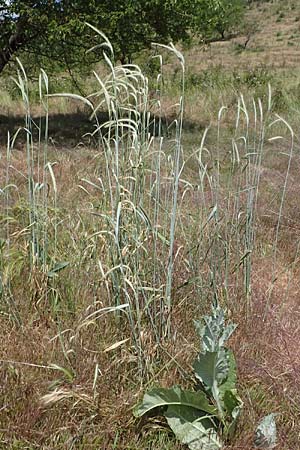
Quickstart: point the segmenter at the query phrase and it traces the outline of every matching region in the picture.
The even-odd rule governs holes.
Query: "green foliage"
[[[251,69],[242,73],[237,73],[239,72],[233,74],[234,80],[235,85],[238,89],[244,86],[251,89],[257,89],[261,87],[265,90],[269,83],[272,83],[272,87],[274,84],[274,79],[273,75],[269,69],[265,67],[259,67],[261,68]]]
[[[244,0],[213,0],[207,1],[199,0],[202,4],[199,8],[200,13],[195,16],[195,19],[200,33],[205,40],[209,40],[218,37],[225,38],[225,33],[231,33],[239,27],[244,14],[246,3]]]
[[[232,83],[232,78],[231,74],[225,73],[221,66],[216,66],[216,67],[205,69],[198,73],[192,72],[188,72],[186,76],[186,89],[196,88],[198,90],[217,89],[215,88],[221,89],[228,86]]]
[[[88,67],[90,63],[99,60],[103,55],[100,46],[92,53],[86,53],[93,43],[94,33],[84,25],[87,21],[105,33],[114,44],[115,57],[123,63],[130,62],[134,54],[150,46],[153,41],[161,43],[190,41],[192,35],[197,34],[207,40],[219,33],[224,37],[224,33],[233,29],[239,22],[244,9],[244,0],[236,0],[229,2],[222,0],[179,0],[152,0],[148,1],[140,0],[104,0],[100,1],[90,0],[78,0],[70,2],[65,0],[45,2],[44,0],[35,1],[13,0],[7,4],[6,0],[0,0],[0,17],[2,32],[0,38],[0,73],[13,55],[23,51],[32,62],[48,69],[45,62],[53,70],[63,69],[71,72],[78,68]]]
[[[135,409],[135,415],[139,417],[156,408],[160,408],[170,427],[178,439],[192,450],[198,450],[202,449],[215,450],[222,448],[222,437],[226,439],[232,436],[242,407],[242,402],[237,393],[236,386],[237,379],[236,374],[236,365],[233,353],[225,347],[226,342],[235,330],[235,324],[225,324],[224,311],[218,306],[213,306],[211,315],[204,317],[203,323],[197,320],[194,324],[201,341],[202,349],[194,363],[195,375],[201,383],[202,389],[195,392],[183,391],[178,385],[169,389],[157,388],[145,394],[142,403]]]
[[[219,415],[226,426],[232,426],[232,421],[234,421],[238,415],[241,404],[241,402],[237,395],[236,386],[236,365],[233,353],[225,347],[225,343],[230,337],[236,328],[234,324],[226,324],[223,310],[219,306],[213,307],[211,315],[204,317],[204,325],[199,322],[195,323],[197,331],[202,341],[202,350],[199,354],[194,364],[195,375],[199,379],[208,395],[213,398],[214,402],[217,406]]]

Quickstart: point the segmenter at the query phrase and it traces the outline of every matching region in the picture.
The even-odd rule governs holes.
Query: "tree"
[[[129,62],[134,54],[145,48],[149,47],[152,41],[166,43],[170,41],[176,42],[189,40],[193,33],[208,36],[218,30],[222,35],[237,19],[237,5],[242,5],[244,0],[88,0],[38,0],[34,1],[14,0],[0,0],[0,73],[16,54],[25,52],[37,59],[44,58],[51,62],[52,68],[62,68],[70,70],[76,67],[87,65],[92,58],[91,54],[86,55],[86,50],[95,44],[93,32],[85,26],[85,22],[89,22],[105,33],[113,44],[116,56],[122,63]],[[227,4],[234,4],[233,9]],[[99,58],[101,53],[93,56]]]
[[[214,26],[217,32],[221,35],[222,39],[226,38],[225,37],[225,33],[234,31],[235,27],[239,24],[243,16],[245,7],[246,5],[245,1],[237,0],[225,1],[218,1],[217,9],[215,10],[214,17],[215,17]]]
[[[214,40],[220,38],[225,39],[225,33],[231,33],[237,29],[239,30],[244,14],[247,3],[247,0],[209,0],[203,8],[199,8],[198,12],[195,16],[196,23],[195,27],[200,33],[201,37],[206,41]]]

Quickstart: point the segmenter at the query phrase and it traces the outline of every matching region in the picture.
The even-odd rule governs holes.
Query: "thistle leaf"
[[[190,450],[218,450],[222,448],[222,444],[215,430],[215,423],[211,420],[213,419],[206,416],[198,410],[184,406],[173,405],[168,407],[167,412],[165,413],[168,423],[178,440],[187,445]]]
[[[213,405],[209,404],[208,400],[204,392],[199,392],[183,391],[179,386],[175,386],[169,389],[161,388],[154,389],[145,394],[142,403],[135,409],[134,413],[136,417],[142,416],[152,410],[159,407],[166,407],[172,405],[176,405],[187,406],[211,415],[216,415],[216,409]]]
[[[221,385],[227,378],[229,371],[229,367],[228,356],[224,348],[220,352],[210,352],[200,353],[198,357],[194,363],[194,368],[196,377],[203,383],[206,388],[212,390],[214,384]]]

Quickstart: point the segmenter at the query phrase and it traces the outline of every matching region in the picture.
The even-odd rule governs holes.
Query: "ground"
[[[140,314],[135,310],[134,325],[118,314],[102,311],[116,302],[116,293],[113,276],[118,254],[113,252],[106,216],[111,212],[106,181],[103,145],[88,133],[93,131],[86,107],[73,100],[50,98],[48,147],[38,134],[40,106],[35,98],[32,105],[33,145],[28,154],[34,163],[28,165],[26,157],[26,132],[17,137],[12,153],[6,151],[7,131],[13,134],[24,122],[24,107],[6,79],[8,90],[1,100],[0,138],[1,239],[0,243],[1,297],[0,404],[0,449],[181,449],[159,416],[138,422],[131,412],[148,387],[178,384],[192,388],[191,364],[199,347],[192,320],[208,312],[212,296],[217,295],[229,318],[239,326],[229,343],[237,359],[240,395],[245,405],[236,435],[226,448],[233,450],[253,448],[253,434],[259,419],[271,412],[277,412],[278,448],[288,450],[300,449],[299,406],[300,333],[299,282],[299,143],[298,133],[300,84],[298,63],[300,48],[300,3],[295,0],[266,2],[250,7],[245,31],[229,40],[213,43],[208,47],[196,45],[184,52],[186,60],[186,92],[182,142],[185,162],[178,189],[179,205],[175,243],[172,295],[172,338],[157,340],[147,314],[154,304],[151,318],[165,317],[157,293]],[[168,243],[159,238],[152,257],[155,235],[138,222],[139,235],[131,236],[132,219],[129,201],[136,201],[126,188],[134,177],[125,163],[121,188],[128,215],[121,224],[123,261],[139,267],[138,274],[129,274],[126,282],[144,289],[144,285],[161,289],[168,260]],[[176,117],[180,92],[180,75],[173,57],[165,55],[167,76],[163,94],[164,181],[158,194],[167,201],[171,199],[172,154],[175,126],[167,127]],[[168,211],[152,218],[151,199],[154,188],[152,175],[159,153],[155,131],[143,173],[146,195],[139,197],[143,203],[142,210],[151,214],[150,220],[158,220],[161,235],[168,236]],[[31,260],[32,230],[42,238],[41,265]],[[44,186],[36,186],[34,211],[28,197],[28,180],[31,175]],[[218,197],[219,219],[209,218]],[[44,172],[44,154],[53,168]],[[67,266],[55,272],[57,262],[68,262]],[[249,193],[253,184],[258,186],[254,199]],[[272,101],[268,109],[269,83],[272,91]],[[206,139],[201,143],[205,128],[209,128]],[[127,291],[134,299],[134,287]],[[101,121],[108,120],[104,112]]]

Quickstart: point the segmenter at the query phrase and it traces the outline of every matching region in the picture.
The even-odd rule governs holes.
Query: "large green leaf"
[[[200,353],[198,357],[194,363],[194,368],[196,377],[203,383],[206,388],[212,390],[215,384],[219,385],[227,379],[229,368],[228,356],[225,351],[225,348],[220,351],[216,352],[210,352]]]
[[[207,398],[204,392],[198,392],[184,391],[179,386],[175,386],[169,389],[157,388],[152,390],[145,394],[142,403],[135,409],[134,414],[139,417],[158,407],[166,407],[172,405],[178,405],[187,406],[211,415],[216,415],[216,408],[208,402]]]
[[[227,415],[232,416],[233,409],[239,406],[237,402],[235,403],[230,394],[227,394],[227,405],[224,404],[224,397],[227,392],[231,392],[233,393],[236,387],[236,365],[234,356],[232,352],[224,348],[220,348],[217,352],[210,352],[200,353],[194,364],[195,375],[213,397],[216,403],[220,417],[225,425]],[[232,398],[232,404],[229,402]]]
[[[188,445],[190,450],[218,450],[223,447],[215,429],[215,425],[212,421],[212,419],[202,414],[197,409],[179,405],[173,405],[169,406],[165,414],[169,425],[177,438],[179,440],[184,444]]]

